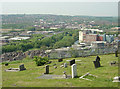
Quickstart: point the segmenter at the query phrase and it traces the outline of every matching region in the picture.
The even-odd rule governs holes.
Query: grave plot
[[[70,76],[69,76],[66,78],[62,75],[44,75],[46,74],[39,76],[41,77],[36,77],[39,79],[68,79],[72,77]]]
[[[23,64],[18,67],[20,68],[10,68],[4,71],[9,72],[14,72],[26,70],[26,67],[25,69],[24,64]]]
[[[91,81],[93,80],[86,78],[86,76],[98,77],[97,76],[93,75],[88,72],[89,73],[87,73],[84,75],[78,78]]]

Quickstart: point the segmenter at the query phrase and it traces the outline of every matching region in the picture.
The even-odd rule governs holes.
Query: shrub
[[[44,58],[36,56],[35,56],[33,60],[34,61],[35,61],[37,66],[41,66],[48,62],[48,57],[42,57]]]

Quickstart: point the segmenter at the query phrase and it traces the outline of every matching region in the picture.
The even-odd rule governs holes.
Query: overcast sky
[[[1,3],[2,5],[2,9],[1,13],[4,14],[25,14],[23,13],[28,14],[48,14],[65,15],[79,15],[96,16],[118,16],[118,3],[116,2],[3,2]]]

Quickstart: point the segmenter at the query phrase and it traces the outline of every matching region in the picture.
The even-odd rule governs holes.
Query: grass
[[[118,63],[118,58],[113,55],[115,54],[111,54],[109,55],[100,55],[101,61],[100,60],[102,67],[95,69],[94,66],[93,61],[95,60],[96,56],[92,56],[84,58],[80,57],[76,58],[73,59],[80,60],[82,61],[76,61],[77,67],[77,72],[78,76],[81,76],[87,73],[88,72],[93,75],[98,76],[97,78],[90,76],[85,77],[92,80],[92,81],[85,80],[77,78],[71,79],[35,79],[44,73],[45,71],[44,64],[44,66],[36,66],[35,62],[30,59],[30,61],[28,58],[21,61],[11,62],[8,66],[4,66],[4,64],[2,64],[2,81],[3,87],[118,87],[118,83],[112,83],[113,77],[118,76],[118,66],[111,66],[108,64],[112,61],[117,61]],[[67,68],[60,68],[60,66],[61,64],[66,62],[68,65],[68,61],[65,60],[70,60],[74,58],[67,58],[62,61],[64,62],[57,62],[57,59],[51,60],[52,62],[53,63],[49,64],[50,68],[50,74],[61,75],[63,75],[63,71],[67,71],[65,72],[69,75],[71,75],[71,66],[70,68],[69,64]],[[27,70],[23,71],[15,72],[6,72],[3,70],[10,68],[10,67],[15,68],[19,68],[17,67],[21,64],[24,64]],[[53,64],[57,64],[56,66],[59,68],[55,69],[54,68]]]

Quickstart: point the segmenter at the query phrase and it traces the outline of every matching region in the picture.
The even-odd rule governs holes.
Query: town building
[[[104,34],[100,35],[92,32],[89,30],[85,30],[83,31],[79,31],[79,43],[84,42],[90,42],[90,43],[94,41],[105,41],[109,43],[113,42],[114,40],[114,35],[108,35]]]
[[[97,48],[101,48],[105,46],[103,45],[107,42],[103,41],[95,41],[91,43],[91,46]]]
[[[31,38],[29,37],[15,37],[13,38],[8,39],[10,40],[26,40]]]

